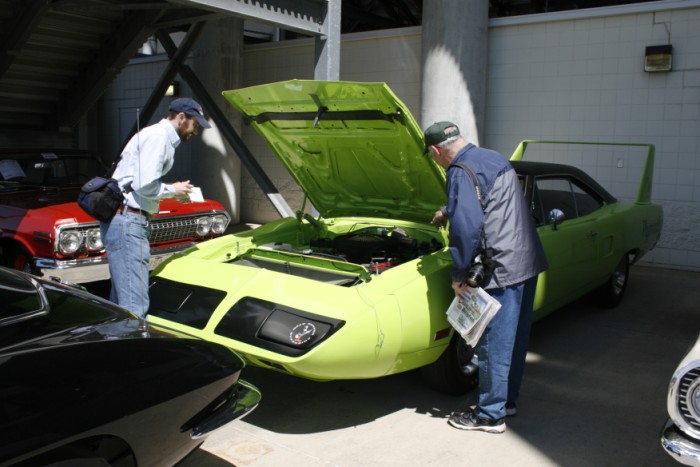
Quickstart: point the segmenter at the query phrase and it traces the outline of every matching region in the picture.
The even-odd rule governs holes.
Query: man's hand
[[[187,203],[191,202],[191,201],[188,195],[192,190],[193,186],[188,179],[187,181],[174,182],[172,185],[175,190],[175,197],[178,202],[183,203]]]
[[[437,226],[438,227],[445,227],[447,223],[448,219],[446,215],[440,210],[437,210],[435,213],[431,222],[432,224]]]
[[[176,195],[181,196],[181,195],[185,195],[191,192],[193,187],[194,187],[190,182],[189,180],[185,181],[175,182],[172,184],[175,190]]]
[[[454,291],[456,296],[459,296],[466,292],[469,288],[468,284],[465,283],[467,282],[459,281],[453,281],[452,283],[452,287]]]

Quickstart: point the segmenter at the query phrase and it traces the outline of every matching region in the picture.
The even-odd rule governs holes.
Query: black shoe
[[[453,427],[464,430],[473,431],[482,431],[490,433],[503,433],[506,428],[505,422],[503,418],[496,420],[487,419],[479,417],[472,411],[465,412],[458,412],[454,413],[449,417],[448,422]]]
[[[506,413],[506,417],[511,417],[516,415],[517,413],[517,407],[515,402],[509,402],[505,404]]]

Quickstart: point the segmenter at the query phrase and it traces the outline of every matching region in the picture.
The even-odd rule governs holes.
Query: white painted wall
[[[699,1],[672,1],[500,19],[490,21],[486,118],[483,144],[509,156],[521,139],[641,143],[655,144],[656,154],[652,199],[664,206],[665,220],[661,243],[645,259],[645,263],[700,270],[700,5]],[[420,121],[421,55],[420,27],[342,36],[340,79],[387,82]],[[311,78],[313,71],[313,42],[302,40],[245,47],[244,54],[244,86],[294,78]],[[624,199],[634,198],[639,174],[639,151],[607,148],[599,151],[571,150],[561,147],[555,152],[538,157],[579,165],[604,183],[617,196]],[[302,206],[299,190],[254,131],[247,127],[242,134],[267,172],[294,209]],[[244,175],[241,214],[243,221],[262,222],[279,217],[249,176]],[[666,73],[643,72],[644,47],[669,43],[674,46],[673,71]]]
[[[587,11],[587,16],[570,14],[542,15],[537,22],[533,17],[492,21],[489,36],[489,81],[487,102],[486,145],[507,154],[522,139],[541,139],[646,143],[655,145],[656,155],[652,199],[663,205],[665,213],[664,228],[660,245],[644,259],[649,262],[700,270],[700,7],[664,10],[664,6],[678,6],[679,2],[660,2],[644,8],[610,8]],[[574,163],[589,172],[620,198],[633,198],[639,171],[630,167],[640,159],[614,151],[606,152],[557,152],[555,161]],[[644,73],[643,68],[645,46],[673,44],[673,71],[665,73]],[[623,168],[616,167],[621,158]]]

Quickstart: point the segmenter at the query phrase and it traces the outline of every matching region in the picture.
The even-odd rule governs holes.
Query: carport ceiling
[[[196,22],[231,16],[237,16],[273,24],[281,28],[308,35],[319,34],[327,0],[0,0],[0,131],[6,132],[18,129],[49,131],[75,126],[81,117],[95,104],[107,86],[155,31],[180,29]],[[342,0],[341,33],[419,25],[422,17],[423,0]],[[629,0],[490,0],[490,16],[494,17],[633,3]]]
[[[158,30],[175,30],[197,22],[230,16],[254,18],[304,33],[319,33],[327,0],[173,0],[0,0],[0,127],[4,133],[18,128],[49,131],[75,126],[79,120],[97,101],[107,86],[137,52],[149,36]]]

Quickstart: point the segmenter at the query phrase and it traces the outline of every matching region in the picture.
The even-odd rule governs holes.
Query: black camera
[[[493,250],[489,248],[490,249],[483,250],[478,253],[472,262],[466,276],[465,282],[471,287],[477,287],[484,283],[490,276],[492,273],[495,265],[492,259],[493,254]]]

